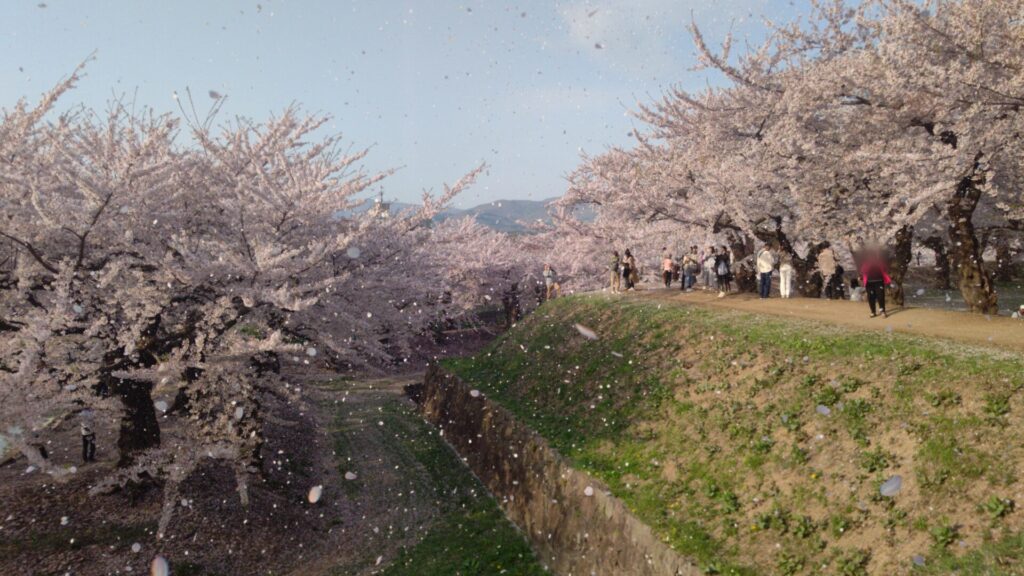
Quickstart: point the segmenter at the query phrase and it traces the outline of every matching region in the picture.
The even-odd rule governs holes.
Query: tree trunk
[[[777,246],[779,250],[790,255],[793,263],[795,288],[804,297],[819,297],[823,287],[823,280],[820,275],[815,273],[818,255],[824,247],[824,243],[814,244],[810,246],[806,255],[802,257],[798,254],[781,227],[782,221],[780,217],[775,216],[767,219],[772,224],[771,228],[765,228],[759,224],[755,229],[755,236],[764,243]]]
[[[944,242],[939,236],[931,236],[922,242],[928,248],[933,251],[935,259],[935,287],[944,290],[952,289],[951,280],[951,266],[948,253]]]
[[[753,239],[742,232],[728,232],[727,239],[735,261],[732,266],[732,272],[737,290],[741,292],[756,292],[758,288],[758,282],[755,269],[743,260],[753,254]]]
[[[1001,282],[1009,282],[1013,280],[1013,256],[1008,242],[1004,239],[1000,239],[996,245],[995,280]]]
[[[120,455],[118,466],[127,466],[133,462],[135,455],[145,450],[159,445],[161,435],[155,409],[151,397],[152,383],[132,380],[115,380],[110,390],[120,399],[124,410],[121,419],[117,445]]]
[[[969,310],[977,313],[994,314],[998,312],[997,298],[992,280],[983,263],[980,243],[975,231],[972,218],[981,196],[981,191],[976,184],[973,174],[963,178],[950,201],[947,211],[952,260],[957,269],[957,285]]]
[[[913,256],[913,226],[905,225],[898,230],[895,236],[895,242],[889,267],[890,276],[892,281],[888,291],[892,302],[901,307],[905,305],[905,292],[903,283]]]

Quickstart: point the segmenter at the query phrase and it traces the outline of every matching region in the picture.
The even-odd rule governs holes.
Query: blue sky
[[[672,84],[694,89],[719,79],[694,70],[694,48],[685,27],[692,15],[716,42],[731,29],[738,39],[759,42],[763,35],[762,17],[786,21],[806,8],[804,1],[770,0],[618,0],[511,1],[443,0],[172,1],[7,0],[0,28],[0,107],[8,108],[20,97],[36,98],[95,50],[97,59],[88,66],[87,77],[67,101],[101,108],[114,94],[137,94],[137,101],[161,111],[177,110],[172,94],[190,88],[201,106],[208,106],[210,89],[228,96],[223,115],[264,118],[294,102],[334,117],[331,127],[357,147],[373,146],[367,169],[402,168],[384,183],[385,197],[407,201],[456,178],[483,160],[491,169],[459,203],[469,205],[502,198],[545,198],[560,195],[581,151],[596,153],[611,145],[626,144],[635,121],[628,113],[637,102],[651,100]]]

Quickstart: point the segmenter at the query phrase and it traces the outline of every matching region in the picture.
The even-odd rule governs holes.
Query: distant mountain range
[[[499,231],[516,234],[530,233],[529,224],[541,223],[551,224],[553,220],[548,211],[548,206],[558,198],[549,198],[544,200],[498,200],[465,209],[451,208],[445,210],[435,217],[433,221],[440,222],[455,218],[472,217],[479,223]],[[390,213],[394,214],[416,206],[410,203],[392,202],[388,204]],[[360,213],[370,209],[374,205],[374,200],[368,200],[353,212]],[[578,216],[581,220],[590,221],[595,217],[593,210],[585,210]]]
[[[438,222],[453,218],[472,217],[481,224],[503,232],[514,233],[529,233],[529,228],[526,224],[539,222],[551,224],[552,220],[547,211],[547,206],[556,199],[554,198],[543,200],[499,200],[464,209],[448,208],[433,219]],[[413,203],[391,202],[389,207],[392,214],[414,207]],[[357,212],[368,210],[373,206],[373,200],[368,200]]]

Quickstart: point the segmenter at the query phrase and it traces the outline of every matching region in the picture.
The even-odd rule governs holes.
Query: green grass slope
[[[449,361],[447,367],[517,414],[580,468],[605,481],[615,494],[677,550],[696,559],[708,574],[1024,574],[1023,513],[1013,510],[1021,489],[1024,362],[1020,357],[897,335],[853,333],[834,327],[682,305],[581,295],[551,301],[477,357]],[[879,485],[898,474],[903,488],[893,497],[882,496]],[[590,329],[599,336],[595,341],[583,336]]]

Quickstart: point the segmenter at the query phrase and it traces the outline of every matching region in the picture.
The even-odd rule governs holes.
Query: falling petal
[[[345,480],[352,481],[356,480],[357,478],[357,474],[353,472],[349,471],[347,472],[346,472],[344,476]]]
[[[880,487],[880,494],[885,497],[895,497],[901,491],[902,485],[902,479],[900,475],[894,475],[884,482]]]
[[[594,492],[594,488],[590,486],[586,486],[584,490],[584,495],[588,497],[593,496]]]
[[[142,547],[140,543],[136,542],[131,545],[131,550],[133,553],[137,553],[141,551]]]
[[[361,254],[361,250],[357,247],[353,246],[347,247],[346,253],[347,257],[351,259],[355,259],[359,258]]]
[[[824,405],[818,405],[816,408],[816,412],[821,415],[824,416],[829,416],[831,413],[831,409],[828,407]]]
[[[308,494],[307,499],[310,504],[316,504],[320,499],[322,495],[323,489],[322,485],[316,485],[310,489]]]
[[[578,323],[574,325],[577,331],[588,340],[598,340],[598,335],[594,331],[587,327]]]
[[[469,393],[471,397],[476,398],[480,396],[480,391],[476,389],[472,389]]]
[[[150,576],[170,576],[170,569],[169,564],[165,558],[159,555],[154,557],[150,566]]]

